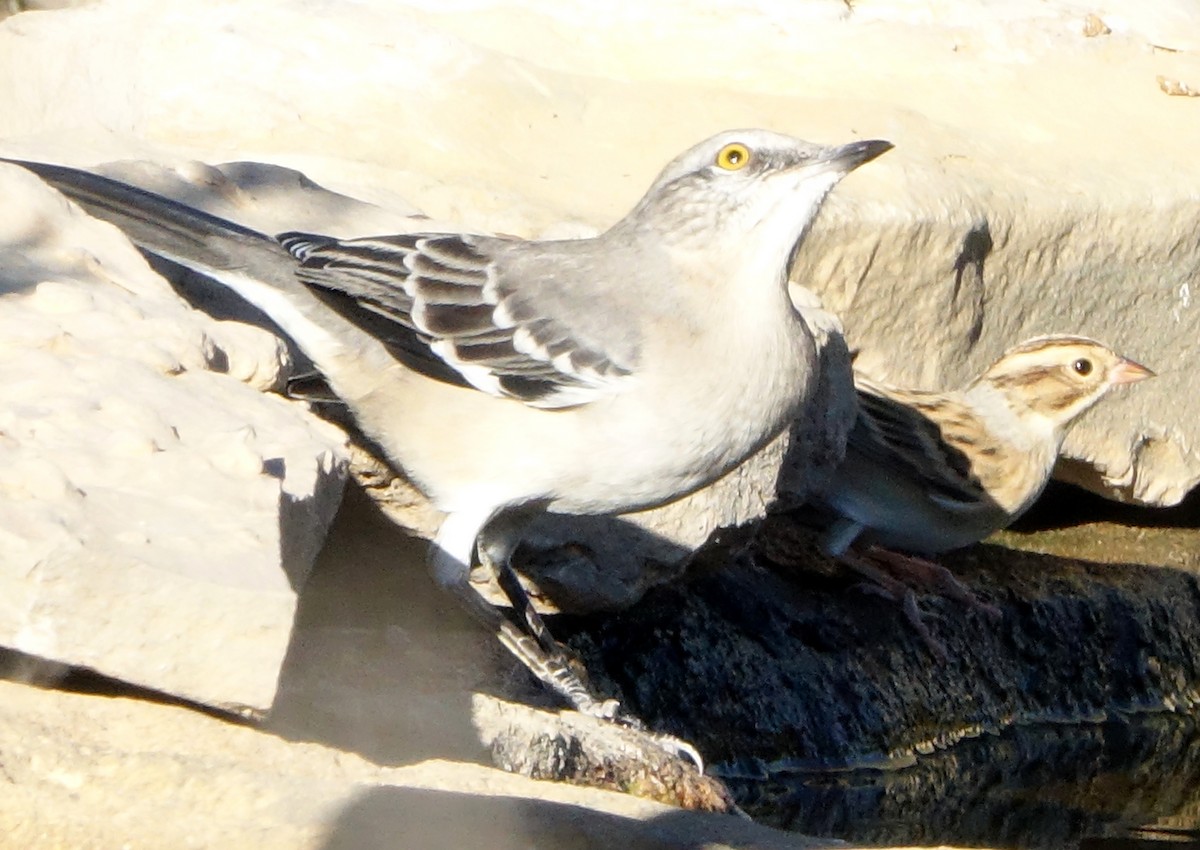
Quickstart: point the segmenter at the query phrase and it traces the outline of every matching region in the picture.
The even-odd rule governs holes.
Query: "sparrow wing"
[[[970,512],[991,501],[973,467],[969,457],[978,430],[971,421],[974,417],[969,408],[942,394],[897,390],[856,377],[860,414],[849,437],[848,448],[875,464],[888,475],[902,477],[918,484],[931,500],[950,512]]]

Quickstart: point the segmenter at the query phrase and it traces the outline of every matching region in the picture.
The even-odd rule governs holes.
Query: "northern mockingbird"
[[[581,712],[613,718],[618,705],[593,697],[524,595],[507,562],[521,519],[536,511],[613,515],[663,504],[717,480],[781,432],[812,396],[815,386],[813,333],[788,297],[789,260],[827,194],[849,171],[892,148],[886,141],[860,141],[829,148],[763,130],[737,130],[710,137],[670,162],[629,214],[595,238],[539,242],[459,233],[416,233],[344,240],[294,232],[272,238],[119,182],[59,166],[20,162],[95,215],[115,223],[141,248],[229,286],[272,318],[315,363],[361,427],[446,515],[430,550],[431,573],[495,630],[501,640],[528,668]],[[494,570],[514,608],[511,617],[482,601],[467,579],[474,556]]]

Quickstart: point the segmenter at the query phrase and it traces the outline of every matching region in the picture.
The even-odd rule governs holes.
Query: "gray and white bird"
[[[895,557],[888,549],[925,557],[967,546],[1012,523],[1033,504],[1049,482],[1069,426],[1115,387],[1149,378],[1155,373],[1092,339],[1066,334],[1032,338],[1009,349],[977,378],[961,389],[941,392],[900,389],[856,376],[860,412],[848,439],[845,457],[818,502],[835,516],[825,539],[825,549],[878,581],[877,566],[931,582],[967,602],[974,598],[940,567],[918,558]],[[877,547],[868,550],[869,563],[849,552],[852,544]]]
[[[273,238],[115,181],[60,166],[20,162],[95,215],[116,224],[141,248],[228,286],[268,315],[314,363],[362,429],[446,514],[431,548],[430,565],[436,580],[459,596],[530,670],[582,712],[612,717],[618,706],[595,698],[574,672],[514,579],[507,562],[523,519],[537,511],[610,515],[664,504],[718,479],[780,433],[811,398],[815,384],[813,335],[787,294],[790,259],[829,191],[850,171],[893,147],[886,141],[862,141],[829,148],[763,130],[737,130],[706,139],[668,164],[629,214],[595,238],[540,242],[457,233],[417,233],[345,240],[292,232]],[[517,614],[511,619],[482,600],[467,580],[474,556],[495,570]]]

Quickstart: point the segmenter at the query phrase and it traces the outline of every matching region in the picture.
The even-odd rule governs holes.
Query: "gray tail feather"
[[[157,194],[89,172],[68,167],[0,158],[0,162],[6,162],[25,167],[96,217],[117,226],[141,250],[191,270],[230,289],[265,313],[298,345],[335,384],[346,364],[321,356],[331,335],[345,349],[354,349],[358,363],[351,371],[357,376],[365,370],[384,370],[396,360],[370,328],[360,323],[353,301],[345,306],[345,315],[319,299],[296,275],[298,260],[272,237]],[[413,362],[417,371],[427,371],[420,358],[446,366],[417,344],[418,356]]]
[[[198,271],[244,270],[256,260],[277,263],[284,259],[288,268],[294,268],[294,260],[274,239],[264,234],[148,191],[83,170],[58,165],[0,158],[4,162],[24,167],[61,192],[94,216],[118,226],[139,248]]]

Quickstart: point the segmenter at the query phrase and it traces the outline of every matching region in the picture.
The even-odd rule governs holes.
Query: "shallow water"
[[[981,737],[920,760],[914,767],[892,771],[863,771],[797,776],[736,790],[750,813],[763,822],[806,834],[841,838],[854,843],[907,846],[916,844],[1021,848],[1088,848],[1138,846],[1143,842],[1189,840],[1199,847],[1200,827],[1200,718],[1160,714],[1095,725],[1044,725]]]

